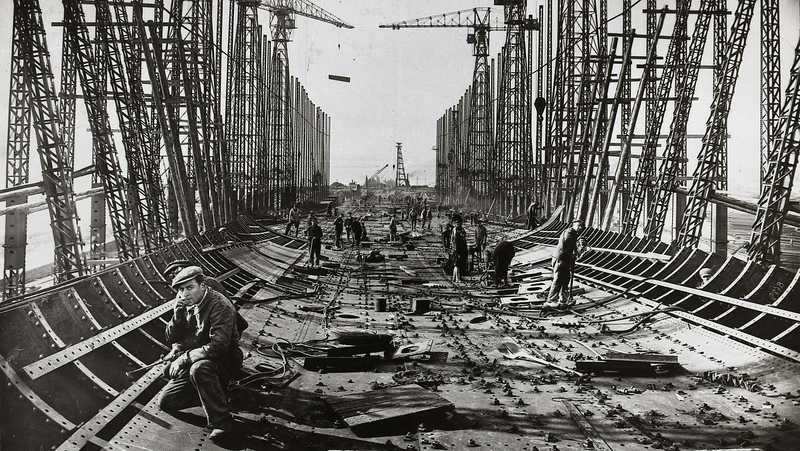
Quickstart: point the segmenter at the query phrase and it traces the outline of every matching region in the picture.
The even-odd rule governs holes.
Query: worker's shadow
[[[318,394],[288,387],[269,391],[264,391],[244,388],[231,393],[231,405],[233,410],[239,412],[262,415],[270,415],[299,424],[321,428],[330,428],[335,427],[335,415],[328,405],[322,400]]]

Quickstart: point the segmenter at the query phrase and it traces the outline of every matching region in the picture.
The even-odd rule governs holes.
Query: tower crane
[[[397,141],[396,146],[396,167],[395,186],[398,187],[402,186],[405,187],[410,187],[410,183],[404,167],[404,161],[402,151],[402,143]]]
[[[492,146],[493,138],[490,90],[490,67],[488,59],[490,38],[489,33],[494,30],[505,30],[505,26],[493,26],[491,22],[491,8],[483,7],[446,13],[392,23],[379,25],[379,28],[396,30],[405,29],[440,28],[466,28],[471,29],[466,38],[467,43],[473,45],[473,55],[475,59],[472,82],[472,94],[470,100],[470,110],[465,155],[455,159],[463,164],[457,170],[458,184],[477,193],[480,197],[489,198],[489,178],[492,171]]]
[[[269,79],[269,85],[272,92],[269,98],[268,123],[270,132],[269,149],[273,171],[270,177],[270,186],[272,201],[276,207],[291,201],[296,194],[288,191],[294,176],[293,158],[291,151],[293,128],[289,108],[289,92],[290,88],[288,43],[291,37],[292,30],[296,29],[295,15],[301,16],[333,25],[339,28],[351,29],[355,28],[309,0],[258,0],[258,8],[271,13],[270,23],[273,43]]]

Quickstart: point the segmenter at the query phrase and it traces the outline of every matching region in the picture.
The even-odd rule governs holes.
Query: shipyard
[[[4,184],[0,189],[3,276],[0,303],[0,450],[599,450],[795,451],[800,448],[800,204],[793,190],[800,151],[800,2],[793,0],[440,0],[425,3],[372,0],[9,0],[1,18],[0,85]]]

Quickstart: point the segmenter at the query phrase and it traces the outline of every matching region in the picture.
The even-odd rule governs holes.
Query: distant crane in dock
[[[402,151],[402,143],[397,141],[396,146],[396,166],[395,187],[410,187],[410,183],[404,167],[404,163]]]

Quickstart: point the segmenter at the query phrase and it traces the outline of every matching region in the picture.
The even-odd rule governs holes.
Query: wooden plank
[[[421,416],[454,408],[453,404],[435,393],[430,392],[415,384],[410,384],[386,389],[359,393],[325,400],[350,428],[361,427],[391,420],[403,420],[410,419],[414,416]]]

